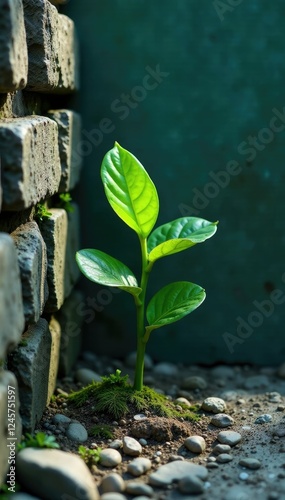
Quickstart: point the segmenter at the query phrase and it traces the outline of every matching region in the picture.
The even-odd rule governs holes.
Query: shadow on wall
[[[190,362],[213,363],[217,361],[235,362],[278,363],[284,360],[285,348],[280,339],[285,317],[283,300],[285,289],[282,277],[284,272],[284,209],[283,198],[284,172],[285,104],[282,90],[285,72],[282,0],[277,0],[271,6],[264,0],[191,1],[185,0],[160,2],[107,0],[103,3],[85,0],[84,8],[77,2],[71,2],[62,10],[76,21],[81,48],[82,68],[82,88],[77,104],[83,116],[83,133],[79,153],[84,159],[85,166],[79,196],[82,213],[82,247],[99,248],[127,263],[136,274],[141,270],[136,259],[138,244],[130,231],[117,221],[105,199],[99,172],[103,155],[112,147],[115,140],[136,155],[145,166],[158,188],[161,208],[158,224],[186,215],[198,216],[210,220],[220,220],[219,234],[201,248],[197,246],[183,256],[171,257],[167,264],[161,261],[154,272],[149,291],[149,297],[161,286],[171,281],[183,279],[199,283],[206,288],[207,298],[202,307],[180,323],[154,334],[148,350],[156,359]],[[133,305],[130,297],[114,296],[82,280],[86,295],[97,302],[104,309],[98,312],[93,305],[86,307],[96,312],[98,320],[86,321],[86,346],[93,345],[96,351],[122,356],[134,345],[133,320]],[[267,301],[274,304],[267,313],[256,310],[255,302],[261,304]],[[277,305],[271,297],[272,290],[281,290]],[[240,318],[249,324],[248,333],[240,330]]]

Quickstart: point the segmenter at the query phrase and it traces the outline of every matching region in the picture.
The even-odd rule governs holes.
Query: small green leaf
[[[175,282],[164,287],[154,295],[154,297],[149,302],[146,313],[147,319],[150,326],[146,327],[146,332],[148,332],[179,320],[197,308],[204,300],[206,296],[204,289],[197,285],[190,282]]]
[[[116,142],[114,148],[107,153],[103,160],[101,168],[101,176],[105,191],[106,196],[111,206],[118,216],[142,238],[146,238],[149,234],[154,226],[157,219],[159,208],[159,202],[157,192],[154,184],[142,165],[135,156],[128,151],[124,149]]]
[[[153,231],[148,240],[149,261],[153,263],[158,259],[168,255],[174,254],[189,248],[197,244],[203,242],[215,234],[218,222],[213,223],[203,219],[194,217],[182,217],[159,227]]]
[[[84,249],[76,252],[76,261],[81,271],[89,280],[105,286],[116,287],[128,292],[133,295],[136,296],[140,294],[141,290],[138,286],[136,278],[130,269],[120,261],[101,251],[93,249]]]

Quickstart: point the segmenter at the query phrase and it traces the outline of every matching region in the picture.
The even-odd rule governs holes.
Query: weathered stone
[[[60,180],[61,172],[60,160],[59,159],[57,126],[55,122],[51,119],[39,116],[30,116],[11,119],[3,119],[0,123],[0,141],[3,195],[3,209],[8,210],[21,210],[35,204],[44,198],[57,192]]]
[[[60,324],[61,328],[61,340],[60,353],[59,368],[58,372],[61,377],[67,376],[70,372],[76,361],[81,349],[82,337],[81,332],[81,328],[84,317],[82,310],[82,306],[85,307],[85,303],[81,292],[75,290],[65,301],[62,307],[55,315],[56,318]]]
[[[157,470],[149,475],[149,484],[159,487],[170,485],[174,481],[178,481],[183,478],[187,476],[195,476],[199,478],[203,481],[207,479],[208,473],[206,467],[185,461],[174,461],[163,465]]]
[[[60,352],[61,332],[61,328],[59,322],[52,316],[49,324],[49,328],[51,336],[51,354],[49,372],[49,382],[47,400],[47,404],[48,404],[55,390],[57,378],[59,362]]]
[[[1,48],[0,55],[0,92],[11,92],[25,87],[27,83],[28,69],[28,58],[22,1],[20,0],[0,0],[0,44]]]
[[[67,192],[73,189],[79,180],[82,158],[77,152],[78,146],[81,136],[81,122],[80,115],[70,110],[50,110],[48,113],[49,118],[55,120],[58,126],[58,141],[61,165],[62,172],[60,184],[59,188],[59,192]]]
[[[8,235],[4,233],[0,233],[0,361],[6,357],[6,353],[14,348],[20,340],[25,325],[22,298],[20,275],[17,257],[17,253],[12,238]]]
[[[65,295],[64,283],[65,281],[65,260],[67,241],[67,224],[68,224],[66,211],[62,209],[50,209],[51,217],[47,218],[42,222],[40,227],[42,235],[46,244],[48,261],[47,277],[49,290],[49,295],[45,310],[49,312],[58,311],[63,304]]]
[[[75,30],[73,21],[67,17],[58,13],[57,9],[46,0],[23,0],[26,32],[27,36],[29,68],[27,89],[32,91],[50,93],[50,92],[61,93],[66,93],[74,91],[78,88],[78,54]]]
[[[66,432],[66,436],[72,441],[74,441],[78,443],[82,443],[86,441],[88,438],[88,434],[86,429],[83,425],[78,422],[71,422]]]
[[[1,371],[0,374],[0,485],[4,482],[9,465],[14,466],[16,465],[8,462],[9,457],[13,459],[16,446],[21,437],[22,427],[21,420],[19,414],[19,402],[17,381],[13,373],[6,371]]]
[[[1,119],[6,118],[10,118],[21,117],[31,115],[41,115],[42,96],[40,94],[36,94],[19,90],[15,92],[6,94],[0,94],[0,113]]]
[[[20,405],[20,411],[25,431],[30,432],[34,430],[35,426],[41,418],[47,402],[49,382],[49,373],[51,349],[52,340],[47,321],[41,318],[36,325],[31,325],[23,336],[23,341],[13,353],[9,356],[8,365],[10,369],[14,372],[18,381],[21,407]]]
[[[60,450],[48,449],[26,448],[18,453],[16,462],[17,480],[25,489],[41,498],[57,500],[76,498],[84,498],[90,500],[99,500],[99,493],[89,469],[81,458],[74,454],[64,452]]]
[[[64,282],[64,298],[68,297],[77,281],[78,281],[80,275],[80,271],[75,259],[75,254],[79,247],[79,211],[78,206],[74,203],[72,203],[73,211],[68,213],[67,216],[68,223],[67,228],[67,237],[65,259]]]
[[[122,461],[122,457],[120,453],[120,452],[115,449],[109,448],[105,448],[107,449],[103,449],[100,453],[100,464],[105,467],[115,467],[121,463]]]
[[[40,232],[36,222],[28,222],[20,227],[11,234],[17,249],[21,280],[24,311],[26,323],[36,323],[39,319],[43,311],[44,306],[48,296],[47,277],[47,263],[46,246]]]

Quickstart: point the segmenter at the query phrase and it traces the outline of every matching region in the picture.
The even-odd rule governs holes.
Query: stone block
[[[47,275],[47,261],[46,246],[39,229],[37,223],[33,221],[22,225],[10,234],[14,241],[17,251],[22,287],[22,294],[23,298],[24,312],[26,323],[36,323],[39,319],[43,311],[48,296]]]
[[[56,123],[48,118],[39,116],[30,116],[13,119],[5,119],[0,122],[0,144],[2,177],[3,199],[3,209],[8,210],[21,210],[35,204],[41,200],[57,192],[61,175],[61,170],[58,147],[58,136]]]
[[[58,126],[58,140],[62,174],[59,188],[59,192],[67,192],[73,189],[79,180],[81,166],[82,164],[82,157],[78,154],[77,149],[81,136],[81,122],[80,115],[72,111],[66,110],[52,110],[48,112],[49,118],[55,120]]]
[[[12,92],[25,87],[27,83],[28,69],[28,58],[24,20],[22,0],[0,0],[0,44],[1,48],[0,55],[0,93]]]
[[[78,57],[77,40],[73,21],[66,16],[59,14],[56,7],[52,5],[48,0],[23,0],[26,32],[27,36],[29,66],[27,90],[31,90],[36,92],[53,93],[68,93],[72,92],[78,88]]]
[[[75,289],[65,301],[62,307],[55,315],[56,318],[60,324],[61,330],[61,340],[60,353],[59,368],[58,372],[61,377],[67,376],[71,371],[80,353],[82,342],[82,334],[81,329],[84,317],[84,313],[87,308],[82,293],[76,290]]]
[[[49,392],[49,375],[52,340],[47,321],[41,318],[36,325],[29,326],[27,331],[23,334],[21,343],[15,351],[11,353],[8,359],[8,367],[16,376],[18,383],[20,398],[20,413],[25,432],[33,432],[36,425],[40,420],[46,405]]]
[[[55,319],[57,318],[52,317],[49,323],[49,328],[51,335],[51,355],[49,373],[49,382],[47,398],[47,404],[49,403],[52,396],[55,390],[58,371],[60,354],[61,332],[61,328],[60,323]]]
[[[10,466],[15,466],[14,462],[9,464],[8,460],[13,461],[15,449],[21,438],[22,428],[22,424],[19,412],[19,404],[18,385],[14,374],[8,371],[0,371],[0,485],[4,482],[6,477],[6,473],[9,473]]]
[[[25,326],[22,298],[20,275],[16,249],[12,239],[8,234],[0,233],[0,361],[6,357],[7,352],[15,348],[20,339]]]
[[[53,312],[58,310],[63,304],[65,295],[65,271],[68,223],[67,214],[64,209],[50,209],[51,217],[46,219],[42,222],[40,227],[42,235],[46,244],[47,249],[48,265],[47,276],[49,291],[49,295],[45,309],[46,312]]]
[[[67,240],[65,260],[64,288],[64,298],[68,297],[80,276],[80,271],[75,259],[75,254],[79,249],[79,239],[80,241],[79,232],[80,225],[79,216],[79,210],[77,204],[73,203],[72,204],[74,211],[67,214],[68,218],[68,223]]]

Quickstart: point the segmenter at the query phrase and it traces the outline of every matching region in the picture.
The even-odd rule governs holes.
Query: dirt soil
[[[143,448],[141,456],[150,458],[152,462],[152,470],[136,479],[127,472],[127,466],[134,458],[123,454],[123,462],[113,469],[95,465],[91,468],[94,479],[99,487],[103,477],[111,472],[117,472],[126,480],[136,480],[148,483],[148,475],[173,459],[173,455],[180,455],[182,459],[206,466],[208,470],[208,478],[205,484],[204,492],[196,496],[202,500],[210,499],[233,500],[264,500],[285,499],[285,381],[280,369],[268,367],[233,366],[203,367],[196,366],[186,367],[179,364],[176,376],[159,375],[153,368],[147,371],[145,379],[148,385],[174,399],[180,396],[185,397],[192,403],[202,405],[203,400],[208,397],[220,397],[227,403],[224,413],[233,418],[233,424],[225,428],[218,428],[211,424],[212,413],[199,409],[200,422],[191,422],[181,419],[170,419],[145,412],[147,420],[136,422],[132,411],[120,420],[115,421],[106,415],[98,414],[88,402],[81,408],[75,408],[67,405],[65,398],[52,402],[46,410],[38,429],[53,434],[47,428],[54,414],[60,413],[80,422],[87,430],[96,424],[109,424],[112,428],[113,438],[89,437],[83,446],[92,447],[108,448],[113,439],[121,439],[125,436],[146,439],[147,443]],[[233,430],[242,434],[242,440],[231,449],[232,461],[225,463],[215,462],[216,466],[208,465],[218,457],[212,453],[213,447],[218,444],[217,435],[224,430]],[[194,497],[179,493],[176,483],[164,489],[154,488],[154,499],[176,500]],[[184,445],[185,438],[194,435],[202,436],[206,442],[206,450],[200,454],[191,453]],[[57,394],[63,391],[69,392],[83,386],[79,383],[74,383],[70,377],[58,382]],[[56,438],[63,450],[78,453],[78,445],[59,433]],[[190,376],[200,377],[205,381],[206,388],[185,389],[185,380]],[[248,457],[258,459],[262,464],[256,471],[239,465],[240,460]],[[270,422],[261,424],[255,423],[256,419],[264,414],[271,416]],[[110,360],[101,360],[101,366],[110,367],[118,368],[118,363]],[[128,373],[132,378],[132,370],[121,364],[122,374]],[[136,498],[125,493],[127,499]]]

